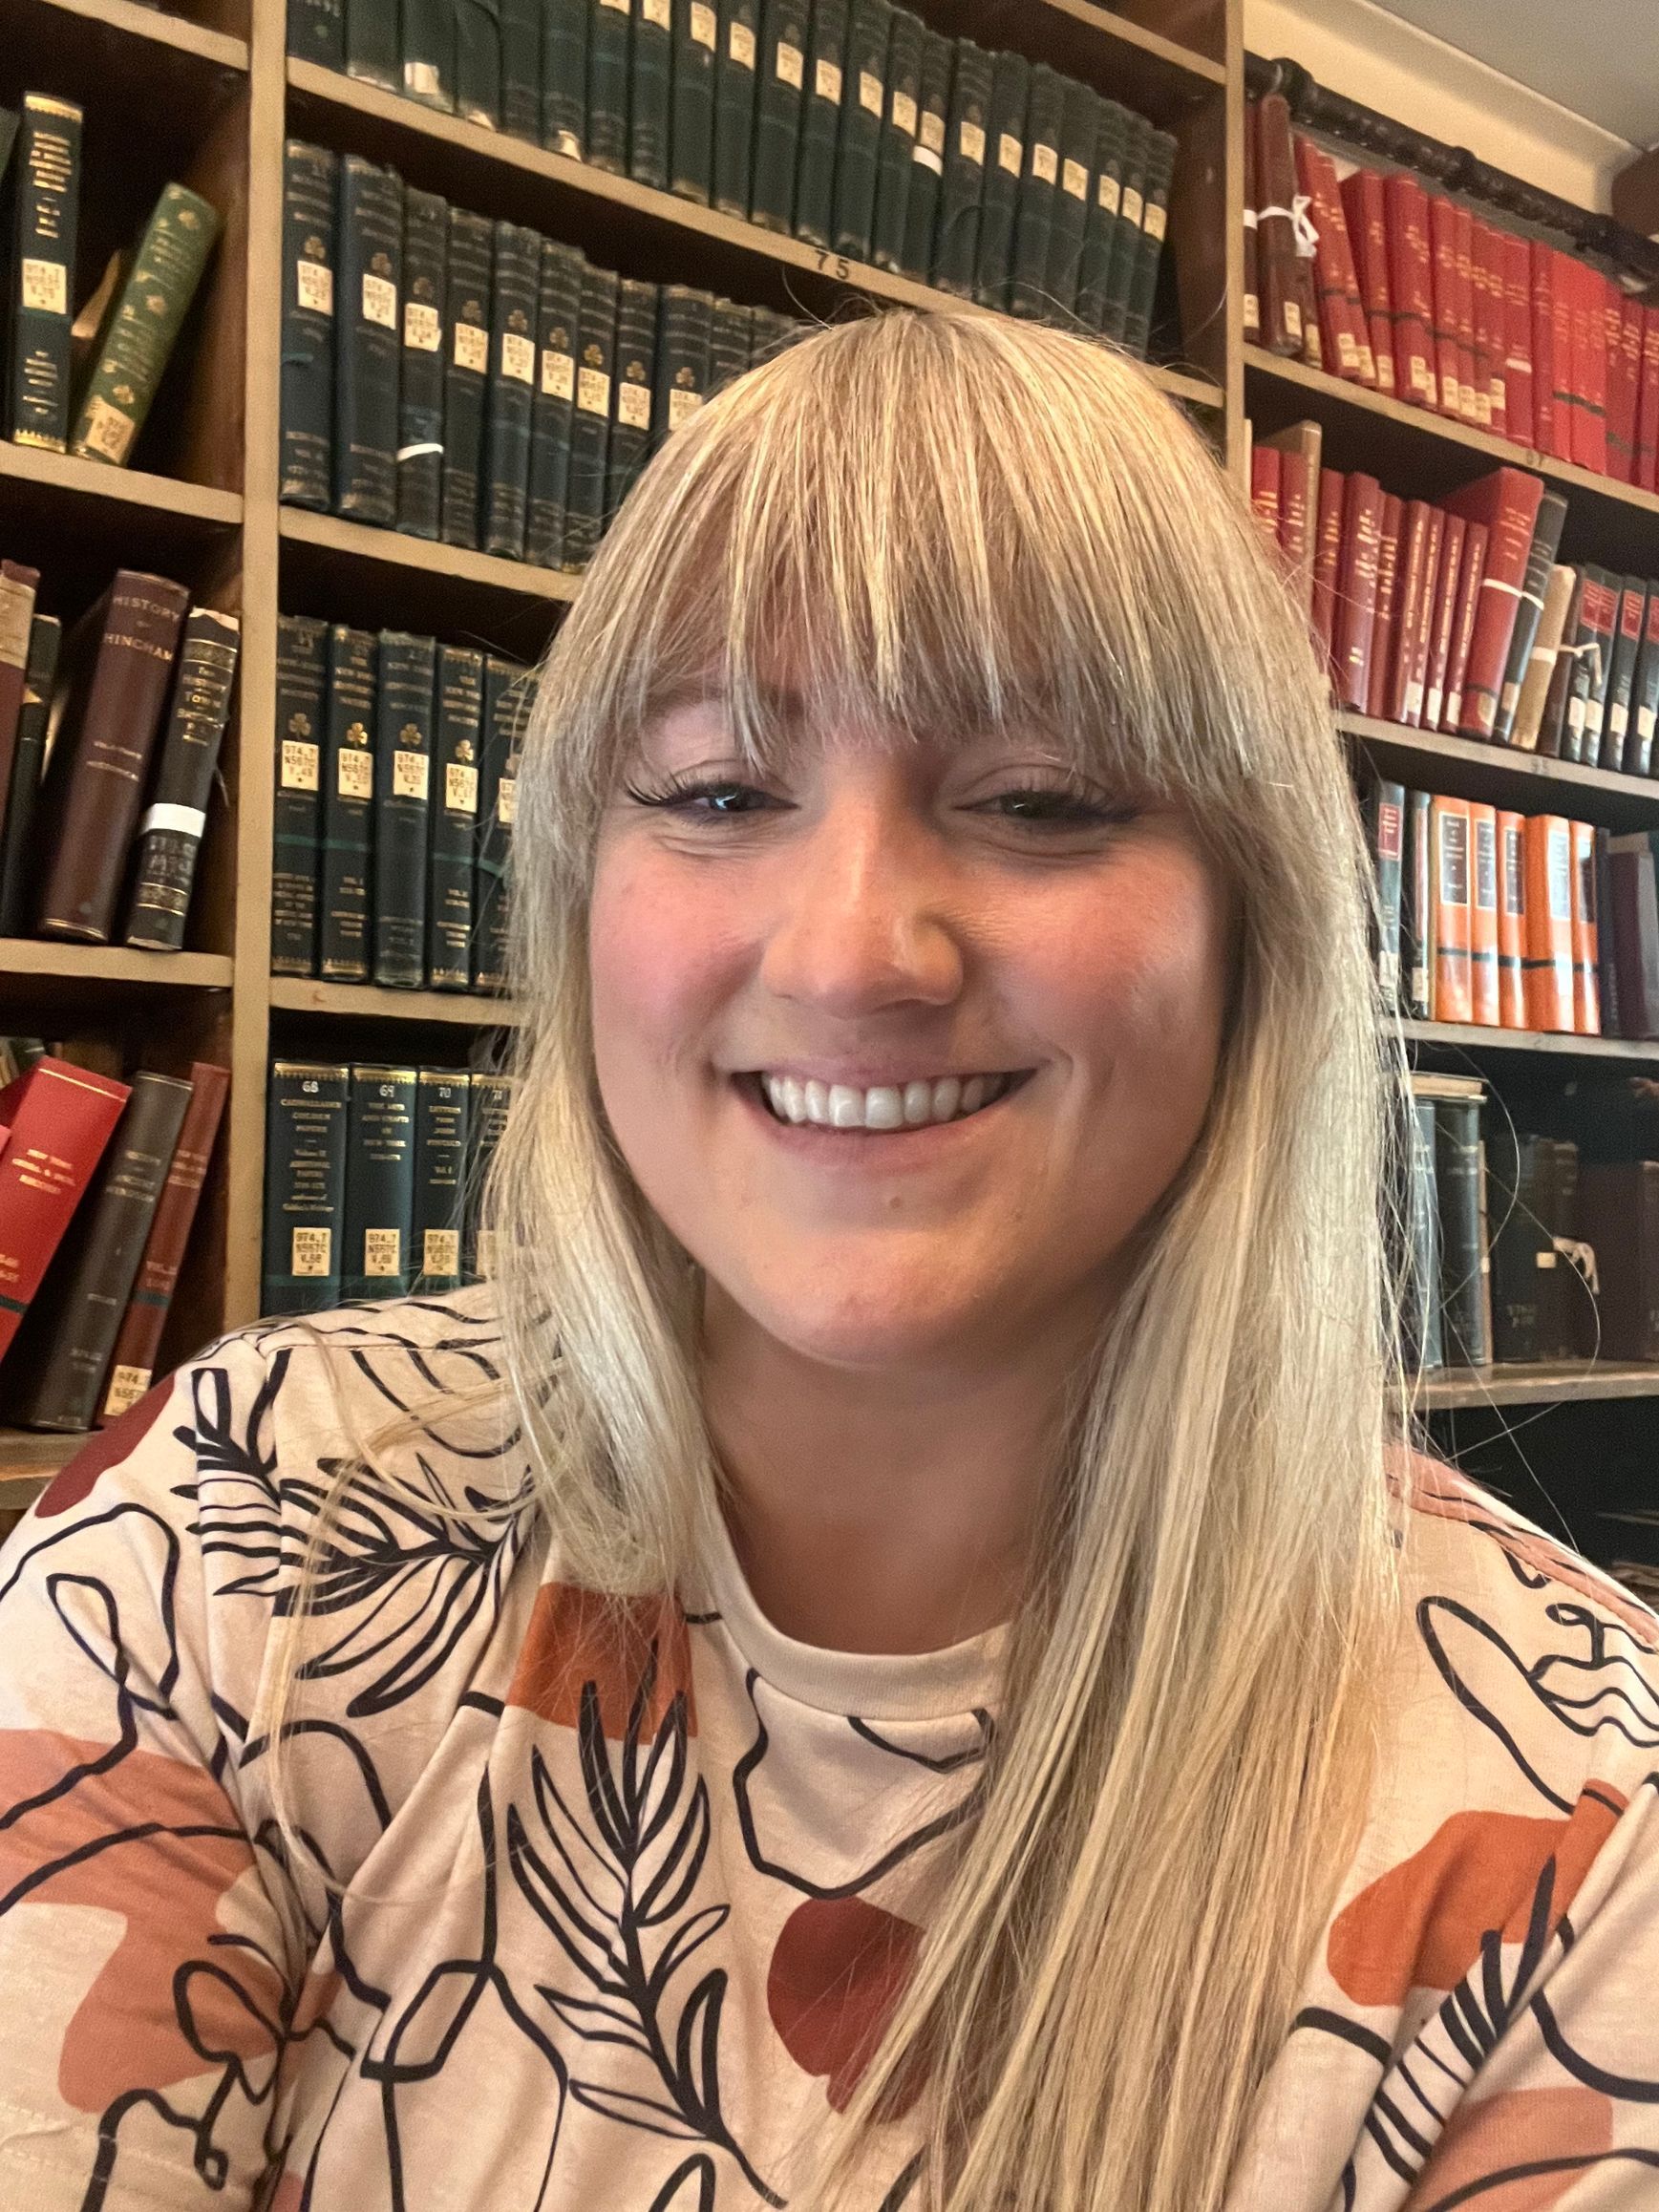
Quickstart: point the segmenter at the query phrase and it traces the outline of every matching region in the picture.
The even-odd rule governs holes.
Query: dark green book
[[[493,227],[487,219],[452,207],[449,216],[441,530],[444,542],[466,547],[477,547],[485,393],[490,357]]]
[[[571,159],[584,159],[586,142],[589,0],[542,0],[542,143],[547,150]]]
[[[125,943],[132,947],[167,951],[181,949],[220,751],[228,722],[240,648],[240,617],[201,605],[188,612],[180,638],[168,720],[137,839]]]
[[[327,512],[332,498],[333,452],[334,330],[337,254],[338,156],[291,138],[285,146],[284,255],[280,387],[281,441],[279,497],[285,501],[316,511]]]
[[[628,160],[630,50],[632,28],[632,0],[591,0],[588,29],[586,127],[585,160],[597,166],[618,174],[627,172]]]
[[[1644,634],[1633,681],[1631,730],[1626,752],[1627,770],[1647,777],[1654,773],[1654,741],[1659,723],[1659,583],[1649,587],[1644,624]]]
[[[11,245],[4,431],[13,442],[48,450],[64,451],[69,428],[72,365],[71,345],[80,187],[82,110],[74,102],[29,92],[22,99],[20,125],[8,175],[7,202]]]
[[[1432,794],[1409,790],[1406,795],[1405,833],[1401,885],[1400,958],[1401,1012],[1408,1018],[1426,1019],[1430,1015],[1435,956],[1434,946],[1432,841]]]
[[[1143,208],[1143,191],[1152,127],[1144,118],[1130,112],[1125,128],[1118,215],[1105,291],[1106,307],[1103,334],[1121,344],[1125,337],[1136,269],[1138,262]]]
[[[482,485],[482,542],[485,552],[515,559],[523,557],[527,507],[530,430],[536,376],[541,241],[537,233],[503,220],[495,223],[492,335],[487,394]]]
[[[713,0],[673,0],[673,38],[669,177],[670,190],[698,203],[709,204],[713,192],[715,58],[718,28],[717,11]]]
[[[657,349],[658,287],[652,283],[622,278],[618,287],[614,377],[614,411],[607,446],[605,522],[613,519],[649,457],[653,412],[652,385]]]
[[[426,929],[426,885],[436,650],[433,638],[384,629],[379,635],[373,816],[373,981],[393,988],[419,988],[425,981]]]
[[[1491,1247],[1492,1356],[1497,1363],[1534,1362],[1539,1356],[1542,1285],[1545,1274],[1556,1266],[1556,1255],[1541,1202],[1540,1161],[1549,1140],[1519,1134],[1508,1112],[1495,1112],[1484,1130],[1487,1203]]]
[[[628,175],[653,189],[667,189],[671,95],[672,41],[672,0],[634,0],[629,82]]]
[[[372,634],[337,624],[330,628],[326,721],[321,814],[322,834],[319,907],[319,972],[327,980],[362,983],[370,978],[376,640]]]
[[[487,1278],[494,1270],[494,1229],[489,1223],[489,1180],[491,1167],[511,1108],[512,1078],[476,1072],[470,1078],[467,1177],[463,1206],[462,1273],[467,1284]]]
[[[1075,310],[1080,321],[1091,330],[1103,330],[1107,312],[1107,292],[1119,218],[1124,142],[1129,121],[1128,113],[1116,102],[1102,98],[1098,114],[1094,166]]]
[[[464,1072],[423,1067],[417,1073],[411,1253],[414,1290],[430,1295],[451,1292],[461,1286],[461,1246],[471,1081]]]
[[[414,1067],[353,1064],[351,1070],[346,1155],[342,1292],[346,1301],[385,1298],[407,1293],[413,1279],[411,1242],[415,1188],[415,1134],[417,1072]]]
[[[934,244],[931,281],[940,288],[964,297],[971,297],[977,262],[979,223],[984,182],[992,64],[989,53],[967,38],[956,42],[943,178]]]
[[[1390,1008],[1396,1008],[1400,998],[1403,837],[1406,794],[1400,783],[1381,777],[1372,779],[1365,790],[1363,808],[1376,893],[1372,917],[1373,957],[1379,989]]]
[[[585,567],[596,549],[604,521],[619,281],[615,273],[587,264],[582,273],[576,400],[572,421],[565,527],[561,558],[561,567],[574,572]]]
[[[1058,188],[1053,202],[1045,287],[1051,314],[1069,320],[1077,297],[1098,126],[1099,96],[1084,83],[1067,80],[1060,130]]]
[[[267,1097],[262,1309],[266,1315],[323,1311],[340,1303],[347,1130],[350,1074],[348,1067],[279,1059],[272,1061]]]
[[[698,410],[712,387],[711,340],[713,300],[707,293],[687,286],[662,286],[659,300],[657,355],[653,388],[653,412],[651,441],[653,450]]]
[[[430,828],[427,957],[427,981],[433,989],[461,990],[470,989],[479,772],[483,695],[483,655],[477,649],[441,646],[438,652],[436,704]]]
[[[841,106],[835,185],[834,244],[836,252],[867,264],[873,258],[873,233],[878,170],[886,105],[887,71],[893,10],[891,0],[852,0],[847,41],[846,83]]]
[[[445,368],[443,321],[447,288],[449,209],[443,198],[408,186],[404,198],[403,287],[399,391],[399,438],[396,456],[396,527],[407,534],[434,542],[438,538],[441,521]]]
[[[793,318],[776,310],[755,307],[750,310],[751,338],[749,367],[755,367],[796,341],[806,327]]]
[[[1013,314],[1039,320],[1048,313],[1047,272],[1060,169],[1060,143],[1067,80],[1048,64],[1036,63],[1030,74],[1024,165],[1017,197],[1008,304]]]
[[[1008,310],[1016,217],[1024,169],[1031,65],[1022,54],[1002,51],[993,54],[987,156],[973,296],[985,307]]]
[[[1642,577],[1627,576],[1614,580],[1618,589],[1607,701],[1601,746],[1601,765],[1607,769],[1634,769],[1635,761],[1631,711],[1635,672],[1643,633],[1647,588]],[[1528,599],[1535,564],[1530,555],[1517,613],[1517,629],[1524,624],[1535,632],[1538,611]],[[1559,547],[1561,519],[1565,503],[1563,494],[1546,492],[1540,507],[1540,526],[1543,524],[1547,508],[1550,531]],[[1512,641],[1510,665],[1514,665],[1516,651]],[[1505,693],[1509,691],[1506,671]]]
[[[754,154],[755,100],[761,0],[720,0],[715,81],[715,114],[713,161],[713,204],[723,212],[747,219]]]
[[[1436,1098],[1434,1102],[1436,1196],[1440,1235],[1443,1356],[1448,1366],[1483,1367],[1490,1359],[1485,1319],[1485,1286],[1480,1221],[1481,1174],[1480,1102],[1473,1098]]]
[[[1439,1230],[1436,1177],[1436,1158],[1434,1100],[1413,1097],[1408,1107],[1409,1176],[1406,1213],[1407,1244],[1401,1287],[1401,1334],[1408,1367],[1434,1370],[1443,1365]]]
[[[576,351],[584,258],[577,247],[542,238],[539,300],[539,376],[532,408],[528,497],[524,559],[541,566],[558,567],[564,536],[576,377]]]
[[[345,32],[343,0],[288,0],[287,18],[287,52],[295,57],[308,60],[322,67],[343,70],[345,65]]]
[[[753,167],[750,195],[750,218],[760,226],[778,232],[790,232],[793,221],[797,161],[801,126],[808,36],[808,0],[763,0],[760,68],[756,88]]]
[[[221,228],[219,210],[196,193],[176,182],[165,185],[137,247],[125,284],[112,293],[109,310],[94,340],[89,372],[80,393],[68,450],[78,456],[122,465],[129,461]]]
[[[906,200],[904,236],[901,272],[922,283],[929,280],[943,179],[954,55],[952,41],[931,29],[925,31],[917,138],[912,151],[912,169]]]
[[[1140,227],[1125,318],[1124,343],[1137,357],[1146,357],[1158,281],[1167,225],[1167,209],[1178,142],[1172,135],[1154,129],[1149,133],[1143,178]]]
[[[444,112],[454,112],[456,101],[456,45],[455,15],[452,0],[401,0],[400,53],[403,95]]]
[[[362,522],[391,526],[396,514],[395,457],[398,439],[399,301],[402,245],[402,184],[395,173],[349,154],[341,162],[340,213],[341,315],[336,362],[334,446],[334,512]]]
[[[796,168],[793,228],[798,236],[825,249],[832,244],[837,156],[846,68],[849,0],[814,0],[811,13],[809,53],[801,101],[799,138]]]
[[[456,110],[462,118],[489,128],[500,127],[501,89],[501,31],[499,0],[454,0],[456,33]]]
[[[59,619],[35,613],[32,620],[0,844],[0,937],[27,934],[32,904],[35,850],[32,836],[42,778],[53,682],[63,634]]]
[[[270,966],[275,975],[310,976],[316,972],[318,957],[317,907],[320,868],[322,737],[326,717],[329,625],[313,618],[278,616],[275,710],[277,748],[273,814],[273,857]]]
[[[511,135],[540,144],[542,130],[542,0],[499,0],[500,11],[500,127]]]
[[[711,310],[709,393],[715,393],[745,372],[750,365],[753,330],[751,310],[746,307],[722,298],[713,300]]]
[[[508,980],[508,870],[522,733],[532,695],[533,674],[521,666],[491,655],[485,659],[481,768],[477,826],[475,916],[472,945],[472,984],[477,991],[496,993],[506,990]]]
[[[888,60],[886,109],[882,129],[872,242],[873,260],[879,266],[898,273],[903,267],[906,206],[918,129],[925,27],[911,10],[894,8]]]
[[[345,73],[355,78],[393,91],[401,90],[401,76],[398,0],[345,0]]]

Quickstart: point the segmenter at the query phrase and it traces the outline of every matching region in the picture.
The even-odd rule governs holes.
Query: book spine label
[[[462,1272],[467,1284],[488,1278],[494,1271],[494,1230],[490,1221],[489,1172],[511,1108],[512,1084],[509,1078],[474,1074],[470,1086],[467,1181],[463,1216]]]
[[[346,156],[341,168],[340,228],[341,312],[335,396],[334,504],[337,514],[367,523],[389,526],[395,521],[402,238],[402,184],[395,175],[355,156]]]
[[[168,183],[150,220],[82,398],[70,450],[79,455],[119,465],[128,462],[220,230],[219,211],[182,184]]]
[[[361,983],[370,978],[372,833],[374,783],[373,726],[375,713],[376,641],[372,634],[334,625],[330,631],[327,733],[323,763],[319,917],[319,971],[326,980]]]
[[[588,62],[588,0],[542,0],[542,143],[547,150],[569,159],[584,159],[586,142],[587,117],[586,89]]]
[[[750,191],[751,220],[774,231],[788,232],[792,228],[798,155],[807,65],[808,11],[803,0],[764,0],[755,117],[754,161]]]
[[[57,618],[35,615],[31,626],[28,659],[15,729],[15,737],[0,846],[0,936],[19,936],[30,924],[34,858],[33,828],[45,755],[52,692],[62,633]]]
[[[376,707],[373,836],[373,981],[385,987],[416,988],[425,980],[427,861],[436,649],[434,639],[386,631],[379,636]]]
[[[153,790],[138,828],[138,846],[126,937],[129,946],[169,950],[181,948],[214,774],[229,714],[240,645],[239,618],[198,607],[186,619],[180,648],[171,711]]]
[[[712,197],[714,106],[714,74],[718,30],[717,11],[713,0],[673,0],[672,101],[670,122],[669,175],[670,189],[699,204],[708,204]]]
[[[755,155],[755,101],[760,32],[760,0],[721,0],[718,15],[713,160],[713,202],[721,211],[745,219],[750,210],[750,180]]]
[[[527,507],[531,419],[538,365],[537,332],[541,242],[536,232],[500,221],[495,228],[495,274],[484,450],[483,546],[487,552],[514,559],[523,559]]]
[[[401,0],[400,76],[403,95],[445,113],[454,112],[456,101],[456,29],[454,12],[447,0]]]
[[[434,989],[462,990],[470,989],[477,834],[483,701],[483,657],[478,650],[446,647],[439,648],[431,805],[426,978]]]
[[[816,0],[812,11],[811,43],[802,93],[799,141],[796,169],[793,226],[796,235],[822,247],[831,245],[836,184],[836,154],[846,69],[849,0]]]
[[[336,302],[338,156],[291,139],[285,150],[284,257],[282,323],[280,499],[315,511],[328,511],[331,499],[333,468],[334,326]]]
[[[979,223],[987,158],[992,64],[989,53],[965,37],[956,43],[930,278],[937,287],[962,297],[971,297],[978,254]]]
[[[595,551],[604,521],[616,339],[619,278],[612,272],[585,265],[582,272],[578,360],[566,501],[566,523],[560,565],[567,570],[584,568]]]
[[[342,1290],[347,1300],[384,1298],[408,1292],[413,1277],[410,1247],[415,1188],[415,1129],[417,1073],[414,1068],[356,1065],[351,1067],[346,1157],[345,1242]]]
[[[503,131],[533,143],[541,143],[542,117],[542,0],[500,0],[500,123]]]
[[[320,800],[327,675],[328,626],[315,619],[279,616],[276,699],[277,752],[273,801],[273,857],[270,970],[277,975],[309,976],[315,972],[318,955],[317,909],[320,853]]]
[[[348,75],[389,91],[400,88],[399,43],[399,11],[396,0],[345,0],[345,65]]]
[[[445,318],[446,348],[442,479],[442,535],[444,542],[471,548],[479,543],[479,483],[483,446],[484,405],[491,348],[492,225],[483,219],[452,207],[449,218],[448,301]]]
[[[268,1087],[262,1303],[266,1314],[321,1311],[338,1304],[341,1296],[349,1072],[346,1067],[277,1060],[272,1066]]]
[[[607,445],[606,515],[613,518],[648,458],[654,410],[652,387],[657,343],[657,287],[626,278],[619,283],[612,419]]]
[[[130,1095],[127,1087],[53,1059],[43,1059],[5,1094],[9,1133],[0,1155],[0,1354],[9,1347],[106,1148]]]
[[[454,0],[454,17],[456,39],[456,109],[461,118],[493,130],[500,124],[501,74],[501,29],[499,0]]]
[[[474,989],[496,992],[506,990],[508,978],[508,867],[522,734],[531,697],[527,670],[491,656],[485,664],[481,770],[476,852],[476,916],[472,952],[472,982]]]
[[[399,368],[399,432],[396,455],[396,525],[404,533],[433,542],[438,538],[441,522],[446,356],[444,317],[447,292],[448,208],[443,199],[408,186],[404,195],[403,280]]]
[[[577,367],[576,354],[583,262],[579,249],[543,238],[540,251],[538,376],[533,394],[524,558],[546,568],[559,566],[564,546]]]
[[[629,83],[628,175],[651,188],[661,190],[667,187],[670,115],[672,47],[672,0],[634,0]]]
[[[65,449],[69,430],[72,327],[78,223],[82,110],[73,102],[28,92],[23,97],[21,124],[12,156],[11,218],[6,433],[15,443],[58,451]]]
[[[467,1074],[421,1068],[417,1079],[411,1266],[416,1292],[438,1295],[458,1288],[462,1281],[462,1246],[470,1085]]]
[[[905,8],[894,8],[888,59],[885,116],[882,127],[872,234],[872,257],[877,265],[896,273],[902,269],[907,196],[919,122],[924,28],[919,17]],[[1020,115],[1023,119],[1024,75],[1017,79],[1020,92]]]

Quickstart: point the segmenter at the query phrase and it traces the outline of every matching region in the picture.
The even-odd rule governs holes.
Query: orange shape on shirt
[[[1480,2212],[1550,2212],[1583,2178],[1583,2164],[1556,2165],[1554,2171],[1526,2173],[1523,2168],[1563,2160],[1587,2160],[1611,2149],[1612,2102],[1605,2094],[1584,2087],[1575,2086],[1504,2093],[1461,2103],[1449,2119],[1407,2201],[1404,2212],[1436,2212],[1436,2207],[1460,2201],[1459,2192],[1477,2193]]]
[[[1419,1851],[1369,1885],[1336,1915],[1328,1941],[1329,1970],[1350,1999],[1364,2006],[1398,2006],[1413,1987],[1449,1990],[1461,1982],[1478,1958],[1484,1934],[1498,1928],[1508,1943],[1524,1938],[1542,1871],[1553,1858],[1555,1868],[1548,1912],[1552,1927],[1566,1911],[1595,1855],[1609,1836],[1626,1802],[1608,1784],[1587,1786],[1568,1819],[1552,1819],[1472,1810],[1451,1816]]]
[[[110,1426],[96,1433],[61,1469],[39,1499],[34,1509],[37,1519],[49,1519],[71,1509],[89,1495],[100,1474],[129,1457],[163,1411],[173,1392],[173,1381],[170,1377],[149,1390]]]
[[[828,2075],[826,2095],[834,2110],[844,2111],[912,1973],[922,1931],[915,1925],[857,1897],[805,1901],[790,1915],[775,1946],[768,1977],[768,2009],[776,2031],[796,2064],[808,2074]]]
[[[571,1729],[578,1727],[582,1691],[589,1681],[596,1686],[605,1736],[621,1741],[627,1733],[631,1707],[655,1655],[655,1673],[641,1723],[641,1735],[649,1740],[656,1734],[676,1692],[685,1694],[689,1733],[696,1733],[690,1648],[684,1615],[668,1596],[612,1599],[575,1585],[551,1581],[540,1587],[505,1701]]]

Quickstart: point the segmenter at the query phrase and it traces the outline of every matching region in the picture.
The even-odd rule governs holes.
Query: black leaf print
[[[655,2134],[682,2139],[694,2139],[700,2132],[668,2104],[606,2084],[588,2083],[573,2079],[570,2084],[570,2095],[578,2102],[598,2113]]]
[[[716,2178],[713,2164],[706,2155],[700,2153],[688,2158],[671,2175],[652,2201],[649,2212],[675,2212],[675,2201],[686,2194],[687,2184],[695,2182],[695,2203],[687,2201],[680,2208],[680,2212],[713,2212]]]

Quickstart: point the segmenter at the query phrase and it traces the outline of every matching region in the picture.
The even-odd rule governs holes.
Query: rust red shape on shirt
[[[154,1386],[110,1426],[94,1434],[83,1447],[64,1465],[39,1499],[34,1509],[37,1519],[48,1519],[72,1509],[89,1495],[100,1474],[130,1457],[162,1412],[174,1390],[171,1377]]]
[[[1459,2202],[1462,2190],[1485,2212],[1551,2212],[1583,2179],[1584,2163],[1609,2151],[1612,2139],[1612,2101],[1607,2095],[1587,2087],[1567,2086],[1506,2093],[1465,2101],[1454,2110],[1409,2198],[1403,2212],[1424,2212]]]
[[[922,1931],[915,1925],[858,1897],[804,1901],[789,1917],[775,1946],[768,1976],[768,2008],[774,2026],[793,2059],[806,2074],[827,2075],[826,2095],[834,2110],[844,2111],[897,2006],[914,1966]],[[904,2097],[900,2111],[914,2100]]]
[[[506,1698],[507,1705],[521,1707],[553,1723],[577,1728],[584,1685],[595,1684],[605,1736],[619,1741],[626,1735],[632,1705],[654,1658],[654,1674],[640,1724],[643,1737],[654,1737],[676,1692],[686,1697],[689,1734],[696,1732],[689,1639],[681,1608],[665,1595],[616,1600],[571,1585],[552,1581],[539,1588]]]

